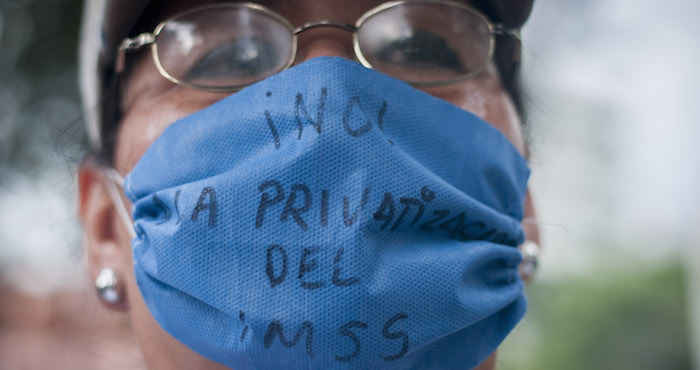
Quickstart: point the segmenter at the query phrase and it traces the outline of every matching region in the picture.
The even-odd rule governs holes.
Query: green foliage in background
[[[642,268],[631,272],[615,273],[562,281],[535,283],[527,289],[530,301],[529,312],[524,320],[502,346],[499,354],[498,369],[536,369],[599,370],[618,369],[671,369],[675,370],[690,369],[689,332],[684,289],[685,279],[682,267],[678,264],[650,269]]]

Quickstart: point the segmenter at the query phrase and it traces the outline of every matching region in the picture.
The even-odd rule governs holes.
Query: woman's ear
[[[131,260],[128,236],[125,236],[124,226],[120,225],[116,208],[106,188],[108,179],[95,164],[91,164],[88,160],[81,164],[78,175],[79,194],[78,199],[79,217],[82,223],[84,232],[83,240],[87,251],[87,258],[89,275],[92,281],[96,280],[101,271],[109,268],[116,273],[118,298],[115,302],[108,302],[104,299],[100,299],[108,308],[119,311],[124,311],[128,310],[126,286],[124,278],[129,271]]]

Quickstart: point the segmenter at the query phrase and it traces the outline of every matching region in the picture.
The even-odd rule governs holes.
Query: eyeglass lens
[[[294,38],[287,24],[257,9],[244,6],[224,6],[199,9],[166,22],[157,37],[156,47],[158,59],[164,70],[175,79],[200,87],[220,87],[243,86],[259,81],[285,68],[292,57],[294,45]]]
[[[406,2],[401,5],[388,8],[365,19],[357,33],[357,45],[361,54],[373,68],[402,80],[410,82],[447,82],[472,73],[483,67],[489,58],[490,38],[489,25],[478,15],[464,8],[439,3],[425,2]]]

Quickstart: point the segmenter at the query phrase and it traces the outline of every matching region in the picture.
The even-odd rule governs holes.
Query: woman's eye
[[[388,63],[396,64],[406,67],[411,67],[423,69],[432,69],[436,68],[445,69],[450,69],[461,72],[465,72],[465,68],[462,64],[459,57],[447,43],[444,39],[430,32],[418,30],[409,36],[393,41],[380,50],[377,54],[378,59]]]
[[[233,78],[248,78],[260,75],[265,75],[272,69],[279,65],[278,57],[267,41],[257,38],[240,38],[228,42],[218,46],[199,59],[187,73],[186,79],[191,80]]]

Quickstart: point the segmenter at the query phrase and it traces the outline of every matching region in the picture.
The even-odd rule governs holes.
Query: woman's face
[[[80,211],[85,229],[90,274],[94,279],[103,268],[111,268],[117,272],[126,297],[123,302],[109,307],[128,312],[136,337],[150,369],[207,369],[221,366],[201,357],[161,329],[147,309],[135,281],[129,233],[120,222],[115,209],[107,194],[103,179],[97,171],[84,166],[80,174]],[[133,59],[122,93],[122,113],[115,154],[115,169],[124,176],[131,170],[147,149],[166,127],[177,120],[202,109],[230,94],[205,92],[186,88],[172,83],[160,75],[150,55],[146,50]],[[474,113],[503,133],[521,153],[526,154],[520,120],[513,104],[500,82],[496,67],[492,64],[476,77],[446,86],[423,89],[427,93]],[[353,24],[364,12],[384,2],[376,0],[347,1],[339,0],[318,1],[308,0],[285,1],[265,0],[261,4],[284,16],[294,25],[321,19],[329,19]],[[351,32],[326,27],[310,30],[300,35],[296,63],[320,56],[337,56],[354,60]],[[157,19],[151,20],[153,24],[187,9],[216,1],[181,0],[157,2]],[[537,241],[536,229],[528,226],[526,230],[527,239]],[[533,214],[528,195],[525,218],[532,218]],[[493,356],[482,365],[485,369],[493,367]]]

